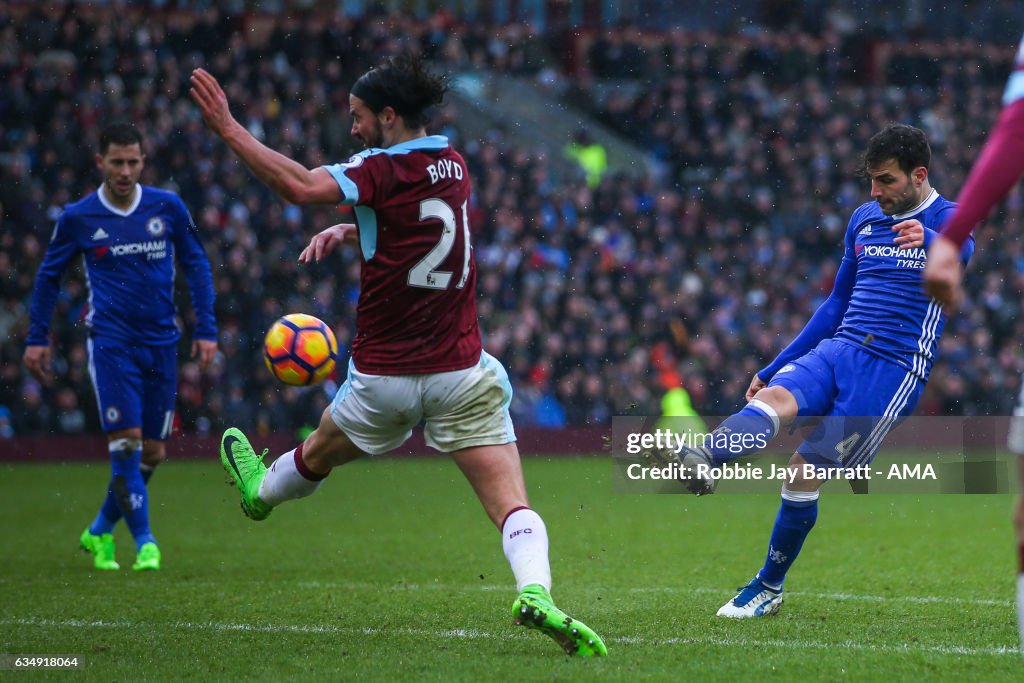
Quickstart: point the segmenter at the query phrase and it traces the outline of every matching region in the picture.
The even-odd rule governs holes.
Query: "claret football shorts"
[[[350,360],[347,380],[339,389],[329,410],[333,421],[360,449],[369,454],[381,454],[397,448],[411,436],[412,430],[422,419],[425,423],[424,434],[427,445],[446,453],[477,446],[500,445],[516,440],[508,408],[512,398],[512,388],[502,364],[484,351],[477,365],[458,371],[418,375],[385,376],[360,373]]]

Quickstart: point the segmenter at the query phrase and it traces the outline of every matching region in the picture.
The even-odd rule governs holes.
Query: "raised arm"
[[[301,164],[271,149],[257,140],[231,114],[225,93],[215,78],[202,68],[193,71],[191,78],[192,86],[190,93],[199,108],[208,127],[229,146],[247,167],[264,183],[285,200],[294,204],[337,204],[342,198],[337,182],[322,168],[310,170]]]

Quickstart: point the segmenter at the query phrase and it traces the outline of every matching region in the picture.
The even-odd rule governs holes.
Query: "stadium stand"
[[[359,259],[350,251],[326,265],[299,268],[294,259],[312,232],[347,217],[331,208],[301,210],[274,200],[206,131],[187,95],[189,71],[201,64],[223,79],[240,121],[271,146],[316,165],[346,158],[355,148],[348,136],[346,85],[380,56],[406,47],[422,50],[450,70],[502,82],[511,78],[559,98],[571,121],[600,121],[617,144],[642,151],[642,173],[628,173],[614,164],[595,187],[561,157],[563,147],[536,149],[508,131],[542,126],[552,108],[517,109],[515,118],[481,120],[466,97],[440,112],[435,129],[458,139],[474,177],[476,200],[472,209],[481,319],[487,348],[507,365],[517,393],[513,409],[518,425],[607,425],[614,414],[657,414],[661,394],[655,364],[674,366],[702,415],[726,415],[739,405],[751,374],[794,335],[831,287],[845,218],[868,194],[854,173],[865,139],[892,119],[924,127],[934,146],[933,185],[954,197],[997,109],[1016,37],[1000,42],[927,42],[951,35],[945,24],[909,43],[880,32],[868,43],[843,30],[841,11],[791,19],[807,32],[651,30],[629,23],[576,32],[550,21],[546,33],[521,25],[458,21],[452,14],[294,14],[278,19],[264,13],[223,14],[211,4],[167,2],[147,11],[107,5],[44,8],[31,4],[0,5],[0,402],[1,436],[98,432],[81,325],[87,290],[80,271],[67,279],[54,321],[56,382],[41,387],[20,366],[32,282],[60,207],[97,185],[92,159],[99,122],[124,116],[139,125],[150,145],[143,181],[179,191],[198,223],[214,269],[222,356],[210,375],[182,361],[177,425],[184,433],[215,434],[227,423],[264,433],[299,430],[327,399],[320,389],[300,390],[273,383],[258,354],[263,333],[282,313],[309,312],[333,323],[344,349],[352,332]],[[953,322],[919,413],[1008,415],[1024,363],[1019,293],[1024,285],[1024,244],[1011,238],[988,250],[990,227],[981,227],[969,302]],[[992,222],[1006,235],[1019,235],[1022,197],[1018,188]],[[467,133],[460,123],[475,117],[487,125]]]

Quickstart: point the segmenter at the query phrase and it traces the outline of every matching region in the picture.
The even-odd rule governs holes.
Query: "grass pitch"
[[[381,458],[342,467],[314,497],[283,505],[263,524],[245,519],[217,461],[164,464],[151,483],[151,515],[165,559],[160,573],[136,574],[130,570],[135,550],[122,524],[116,533],[121,572],[99,573],[76,547],[79,534],[96,512],[108,470],[106,465],[0,465],[3,533],[0,545],[0,654],[82,654],[85,670],[29,675],[74,680],[794,680],[1024,680],[1013,606],[1015,572],[1009,496],[832,495],[823,494],[818,522],[787,581],[787,601],[776,618],[738,622],[716,618],[713,613],[760,567],[778,503],[777,495],[721,495],[702,497],[612,494],[609,458],[526,459],[525,465],[532,503],[548,522],[556,602],[601,632],[610,648],[607,660],[566,658],[551,640],[511,625],[510,606],[516,593],[499,538],[454,464],[444,458],[409,460]]]

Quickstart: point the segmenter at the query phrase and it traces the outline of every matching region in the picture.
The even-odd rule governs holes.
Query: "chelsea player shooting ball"
[[[321,319],[305,314],[289,314],[277,320],[267,333],[264,342],[264,360],[271,373],[279,380],[287,384],[299,386],[317,384],[327,378],[335,369],[338,350],[337,340],[332,330]]]

